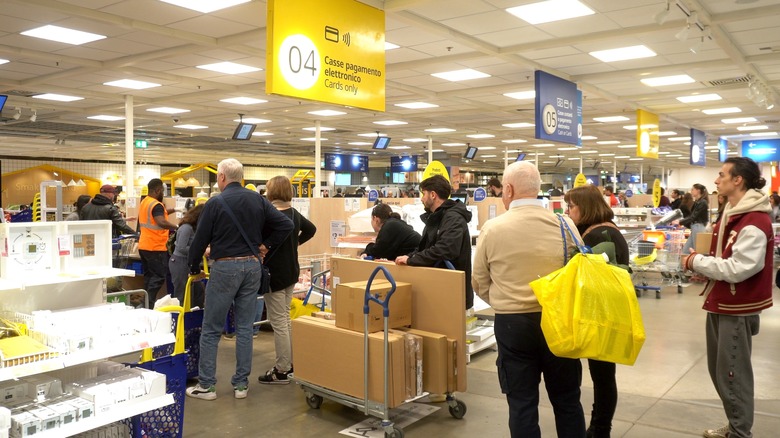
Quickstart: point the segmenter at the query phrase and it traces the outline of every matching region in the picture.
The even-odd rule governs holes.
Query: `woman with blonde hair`
[[[257,380],[263,384],[290,384],[289,376],[293,373],[291,342],[290,336],[291,332],[290,307],[294,287],[299,278],[300,270],[298,259],[298,247],[312,238],[316,232],[316,226],[291,206],[293,188],[289,179],[284,176],[275,176],[266,183],[266,198],[280,211],[293,221],[294,228],[285,241],[267,254],[263,262],[268,266],[271,276],[270,285],[272,291],[264,295],[268,318],[273,329],[276,356],[275,365]]]

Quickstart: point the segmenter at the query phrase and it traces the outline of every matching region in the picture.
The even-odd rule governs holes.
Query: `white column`
[[[134,118],[133,95],[125,95],[125,167],[124,190],[128,198],[135,196],[134,159]],[[169,190],[173,193],[173,187]]]
[[[617,190],[617,184],[618,180],[617,175],[617,162],[615,159],[613,162],[613,178],[616,182],[615,181],[614,186],[615,190]]]
[[[509,166],[509,162],[508,147],[505,147],[504,152],[504,154],[505,168]],[[538,165],[537,166],[538,168]]]
[[[582,174],[583,172],[583,158],[581,157],[579,161],[579,173]]]
[[[433,160],[432,153],[433,155],[433,145],[432,136],[429,135],[428,137],[427,158],[427,163],[430,164]]]
[[[315,120],[315,185],[312,196],[316,198],[321,198],[321,189],[320,185],[321,177],[321,122],[320,120]]]
[[[640,185],[644,183],[643,176],[643,164],[641,164],[639,165],[640,175]]]

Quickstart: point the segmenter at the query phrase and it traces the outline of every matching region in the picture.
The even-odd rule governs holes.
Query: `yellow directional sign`
[[[587,184],[587,179],[586,177],[582,172],[575,177],[573,187],[578,187],[583,186]]]
[[[653,185],[652,199],[654,207],[658,207],[660,205],[661,195],[662,197],[661,190],[661,183],[660,179],[655,179]]]
[[[384,11],[354,0],[267,0],[267,52],[266,93],[276,94],[379,111],[385,111],[385,15]]]
[[[435,175],[441,175],[445,177],[450,182],[450,177],[445,165],[439,161],[434,160],[430,162],[423,172],[423,180],[424,180]]]

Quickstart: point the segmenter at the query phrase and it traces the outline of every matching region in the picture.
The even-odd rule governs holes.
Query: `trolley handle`
[[[372,273],[370,276],[366,286],[363,311],[364,315],[369,315],[369,302],[372,301],[383,307],[383,317],[389,317],[389,301],[396,288],[396,284],[392,276],[385,266],[378,266]],[[382,271],[385,277],[391,284],[391,288],[383,300],[375,296],[371,295],[370,290],[375,277],[380,270]]]

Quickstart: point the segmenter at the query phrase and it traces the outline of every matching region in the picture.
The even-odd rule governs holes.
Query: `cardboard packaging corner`
[[[711,242],[713,237],[713,233],[709,232],[700,232],[696,234],[695,247],[695,251],[700,254],[709,255],[711,246]]]
[[[292,320],[293,340],[293,349],[295,353],[295,378],[361,399],[364,399],[364,335],[355,331],[336,327],[333,321],[303,316]],[[388,339],[388,383],[389,387],[388,407],[392,408],[404,403],[406,389],[405,374],[405,349],[403,336],[390,333]],[[369,400],[384,404],[384,380],[383,343],[384,333],[369,334]]]
[[[364,328],[364,320],[363,307],[367,281],[343,283],[337,285],[333,299],[333,309],[336,316],[336,327],[362,332]],[[396,289],[388,303],[389,312],[388,321],[389,328],[395,328],[412,325],[412,287],[411,283],[396,282]],[[380,331],[384,329],[382,306],[370,300],[369,305],[369,333]],[[391,284],[386,281],[373,281],[369,292],[383,300],[391,289]]]

